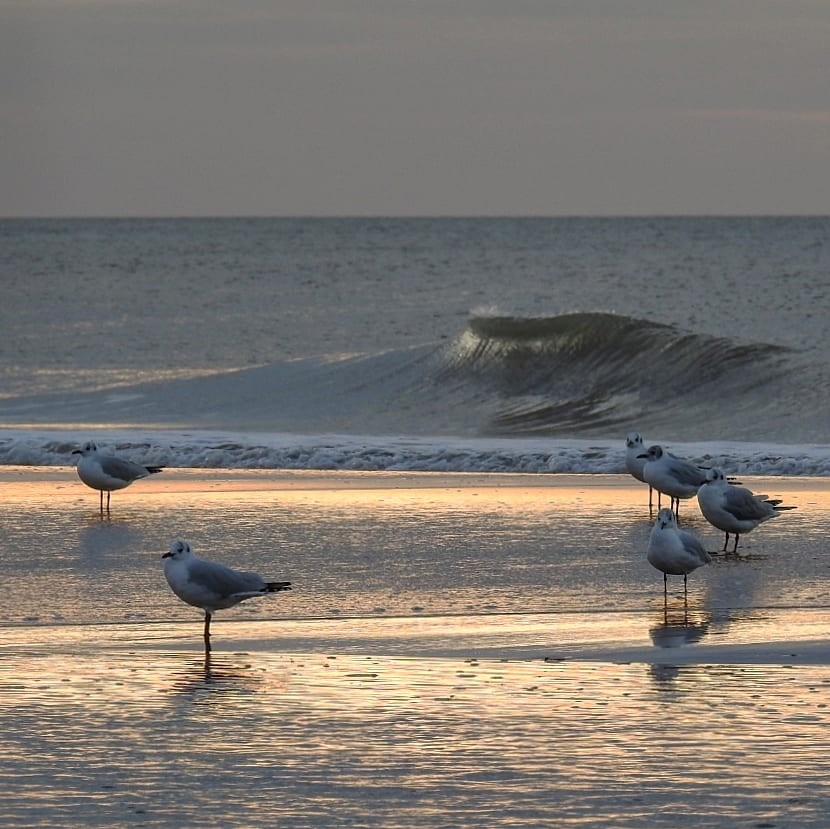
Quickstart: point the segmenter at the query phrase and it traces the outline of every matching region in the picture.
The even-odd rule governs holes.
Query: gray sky
[[[0,0],[0,215],[565,215],[830,213],[830,0],[302,0]]]

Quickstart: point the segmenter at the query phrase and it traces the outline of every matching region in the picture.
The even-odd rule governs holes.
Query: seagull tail
[[[774,504],[774,508],[777,512],[782,511],[796,509],[796,506],[786,505],[780,505],[773,502],[769,502]]]
[[[266,585],[266,592],[277,592],[291,589],[291,582],[267,582]]]

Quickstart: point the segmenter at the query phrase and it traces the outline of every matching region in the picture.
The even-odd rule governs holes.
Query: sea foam
[[[183,468],[472,472],[553,474],[558,473],[624,473],[624,442],[620,441],[596,441],[573,439],[507,438],[403,437],[359,435],[301,435],[281,433],[257,433],[106,430],[9,430],[0,437],[0,465],[63,466],[73,464],[72,450],[92,437],[104,448],[146,463]],[[794,445],[735,442],[692,442],[666,444],[671,451],[707,467],[717,466],[730,473],[771,476],[830,476],[830,445]]]

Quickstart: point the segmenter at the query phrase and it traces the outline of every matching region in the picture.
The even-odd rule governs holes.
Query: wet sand
[[[622,476],[455,475],[169,471],[114,495],[110,517],[97,515],[97,495],[76,481],[73,470],[2,469],[0,565],[7,598],[0,612],[0,724],[6,745],[0,764],[0,797],[6,826],[492,826],[824,826],[830,807],[828,593],[830,570],[825,537],[830,515],[830,482],[820,479],[746,480],[754,490],[779,495],[799,508],[745,536],[740,557],[722,557],[691,576],[687,603],[678,578],[664,607],[661,576],[644,561],[650,523],[646,490]],[[160,554],[178,536],[188,538],[200,554],[295,582],[293,592],[251,602],[215,617],[213,656],[204,660],[199,613],[175,600],[161,575]],[[715,550],[723,541],[690,501],[681,505],[681,519]]]

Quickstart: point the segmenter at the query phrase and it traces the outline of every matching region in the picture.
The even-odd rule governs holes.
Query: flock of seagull
[[[653,491],[658,493],[658,515],[650,534],[647,555],[649,563],[664,574],[664,597],[667,592],[668,575],[683,575],[686,594],[688,574],[711,561],[712,557],[696,535],[678,526],[680,501],[696,496],[701,512],[708,522],[726,534],[722,552],[727,552],[730,536],[734,535],[733,553],[737,554],[739,538],[780,513],[796,507],[782,505],[782,500],[752,493],[749,489],[731,481],[717,468],[707,469],[667,452],[659,445],[653,445],[646,449],[641,434],[631,431],[626,437],[626,469],[634,478],[649,485],[649,507],[653,507]],[[661,508],[661,495],[669,495],[671,507]]]
[[[686,594],[688,574],[713,560],[699,538],[678,526],[679,501],[696,496],[702,513],[711,524],[726,534],[723,551],[727,551],[730,534],[734,534],[733,552],[737,551],[739,537],[783,511],[794,508],[733,483],[718,469],[705,469],[665,451],[659,444],[645,448],[642,436],[637,431],[626,435],[626,468],[633,477],[649,485],[649,508],[653,506],[653,491],[658,493],[658,515],[650,534],[647,555],[649,563],[664,574],[664,598],[668,588],[668,575],[683,575]],[[235,570],[223,564],[198,557],[186,541],[176,540],[162,557],[165,577],[173,593],[184,602],[204,611],[204,639],[206,654],[211,652],[210,625],[212,616],[217,610],[230,608],[247,599],[291,589],[291,582],[267,582],[257,573]],[[103,515],[105,491],[107,514],[112,491],[123,489],[138,480],[163,471],[161,466],[146,466],[100,451],[94,442],[89,442],[72,452],[81,456],[77,465],[77,473],[82,482],[100,493],[99,507]],[[670,497],[670,507],[661,507],[661,495]]]
[[[211,653],[210,623],[213,615],[217,610],[230,608],[247,599],[291,589],[291,582],[267,582],[257,573],[235,570],[223,564],[198,557],[186,541],[176,539],[162,556],[164,574],[173,593],[184,602],[202,610],[204,614],[204,628],[203,635],[206,654]],[[72,452],[81,456],[77,465],[77,473],[82,482],[100,493],[99,505],[102,515],[104,510],[103,493],[107,493],[106,510],[109,514],[111,492],[125,488],[137,480],[162,471],[163,467],[141,465],[131,461],[101,452],[94,442],[88,442],[81,448]]]

